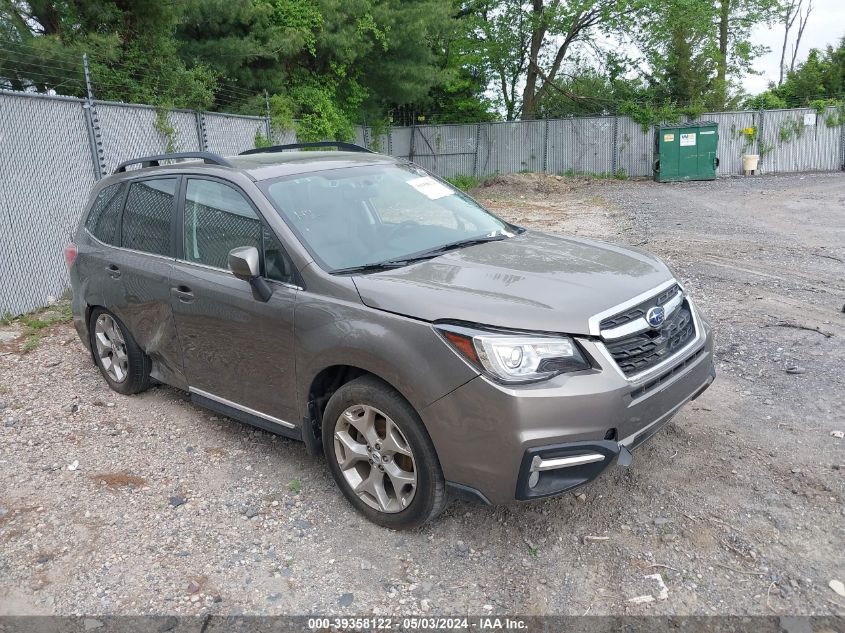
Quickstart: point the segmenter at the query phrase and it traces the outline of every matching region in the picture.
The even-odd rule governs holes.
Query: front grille
[[[695,327],[688,301],[685,301],[670,315],[659,329],[649,330],[606,343],[607,349],[625,375],[630,376],[647,370],[675,354],[695,337]],[[659,305],[656,301],[653,305]],[[666,293],[661,293],[661,297]]]
[[[635,400],[665,383],[675,376],[681,373],[697,361],[699,357],[705,353],[705,348],[701,347],[695,352],[689,356],[683,361],[665,373],[646,383],[641,387],[631,392],[631,398]]]
[[[659,305],[663,305],[676,295],[681,290],[676,283],[659,294],[626,311],[605,319],[600,322],[600,330],[606,330],[621,326],[644,316],[650,308]]]

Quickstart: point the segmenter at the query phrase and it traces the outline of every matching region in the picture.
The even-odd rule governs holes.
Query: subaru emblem
[[[662,325],[665,319],[665,309],[661,306],[655,306],[650,308],[646,314],[646,319],[649,325],[653,328],[657,328]]]

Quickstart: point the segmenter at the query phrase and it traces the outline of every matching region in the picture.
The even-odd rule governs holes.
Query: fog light
[[[533,489],[539,481],[539,471],[535,471],[530,474],[528,481],[528,486]]]

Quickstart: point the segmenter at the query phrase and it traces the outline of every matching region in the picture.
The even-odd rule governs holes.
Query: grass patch
[[[30,334],[26,339],[22,348],[24,353],[28,353],[35,350],[39,345],[42,339],[41,334]]]
[[[447,181],[455,187],[463,191],[468,191],[477,187],[482,183],[484,179],[473,176],[465,175],[459,175],[454,177],[446,178]]]
[[[72,319],[72,310],[70,300],[61,300],[54,305],[17,317],[12,317],[8,314],[4,315],[0,321],[1,325],[11,325],[19,322],[24,328],[23,335],[25,339],[22,352],[27,353],[36,349],[40,344],[42,337],[42,331],[52,326],[62,323],[69,323]]]
[[[300,479],[296,478],[289,482],[288,486],[289,490],[295,494],[299,494],[302,489],[302,484]]]
[[[577,177],[598,180],[627,180],[627,175],[624,169],[620,169],[615,172],[577,172],[572,169],[568,169],[558,174],[559,175],[569,177]]]

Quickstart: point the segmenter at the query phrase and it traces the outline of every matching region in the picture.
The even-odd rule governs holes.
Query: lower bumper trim
[[[616,441],[608,440],[569,443],[528,449],[524,454],[517,483],[516,500],[526,500],[540,498],[559,494],[580,486],[594,479],[618,458],[621,445]]]
[[[531,472],[540,471],[552,470],[582,465],[605,460],[605,455],[598,453],[586,453],[586,454],[569,457],[563,457],[545,460],[538,456],[535,456],[532,461],[531,468]]]
[[[481,492],[475,488],[447,480],[446,485],[448,495],[453,498],[471,502],[479,503],[484,505],[493,506],[492,502]]]
[[[614,463],[626,466],[631,462],[631,451],[649,439],[667,424],[685,403],[697,397],[712,384],[715,377],[715,369],[711,366],[706,381],[689,396],[664,415],[632,434],[618,441],[608,440],[575,442],[527,449],[523,456],[518,477],[515,496],[517,500],[527,500],[557,495],[581,486],[593,480]]]

